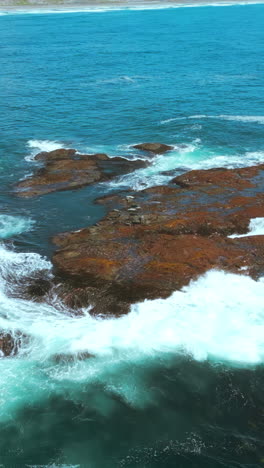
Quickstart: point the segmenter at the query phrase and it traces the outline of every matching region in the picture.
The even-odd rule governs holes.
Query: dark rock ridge
[[[166,144],[156,143],[143,143],[135,145],[134,144],[133,148],[143,151],[149,152],[155,154],[162,154],[166,152],[174,149],[174,147]]]
[[[78,189],[85,186],[100,182],[109,180],[119,175],[131,172],[147,165],[147,161],[137,160],[129,160],[119,157],[110,158],[105,154],[99,154],[87,155],[79,154],[73,149],[60,149],[50,152],[43,152],[38,154],[34,159],[43,163],[43,167],[37,169],[33,175],[22,181],[17,184],[17,196],[28,198],[46,194],[51,192]]]
[[[21,342],[24,337],[25,340],[25,336],[18,332],[14,333],[16,334],[11,334],[7,332],[1,331],[0,332],[0,358],[3,357],[8,357],[16,355],[21,344]]]
[[[95,304],[94,311],[97,312],[97,299],[100,295],[99,312],[121,313],[128,310],[128,303],[149,298],[166,297],[176,290],[186,285],[193,279],[211,269],[215,268],[232,272],[247,274],[255,278],[264,273],[264,236],[254,236],[232,239],[226,236],[234,233],[247,234],[250,218],[264,217],[264,195],[261,190],[264,182],[264,165],[231,170],[219,169],[193,171],[175,178],[169,186],[158,186],[139,192],[132,192],[126,196],[114,195],[101,199],[100,203],[108,204],[110,211],[106,217],[95,226],[59,235],[54,238],[54,242],[59,248],[53,258],[56,274],[73,287],[67,297],[70,302],[79,301]]]
[[[25,289],[24,294],[27,298],[28,295],[32,300],[32,298],[36,300],[39,299],[43,298],[50,290],[52,286],[52,282],[48,280],[43,278],[35,278],[37,279],[32,279],[30,283],[26,285]]]

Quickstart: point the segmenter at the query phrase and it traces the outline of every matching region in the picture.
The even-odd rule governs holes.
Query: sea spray
[[[156,156],[150,161],[150,165],[143,169],[139,169],[128,175],[122,176],[110,182],[106,188],[114,189],[128,187],[134,190],[142,190],[154,186],[166,184],[174,177],[183,173],[193,170],[210,169],[222,167],[230,169],[261,164],[264,162],[264,151],[254,152],[249,152],[238,154],[234,154],[227,148],[214,148],[203,145],[200,139],[196,139],[192,143],[175,145],[175,149],[166,154]]]
[[[48,357],[55,353],[88,351],[96,356],[135,359],[165,352],[188,353],[198,360],[211,358],[240,363],[257,363],[262,361],[264,341],[262,335],[264,328],[264,315],[263,300],[264,296],[263,279],[256,281],[246,276],[216,271],[211,271],[180,291],[175,292],[167,299],[148,300],[131,306],[131,312],[121,317],[105,319],[91,316],[88,309],[82,311],[82,316],[75,315],[58,301],[58,307],[7,297],[2,293],[2,310],[8,327],[8,322],[16,323],[16,327],[28,332],[31,336],[38,336],[39,342],[38,354]],[[39,271],[50,264],[36,254],[29,254],[27,262],[25,254],[13,254],[13,260],[1,262],[3,283],[10,280],[10,276],[5,274],[5,267],[16,271],[16,282],[20,275],[32,274],[34,267]],[[241,299],[241,291],[247,291],[246,299]],[[2,251],[0,257],[5,259],[6,253]],[[22,257],[21,262],[16,259]]]
[[[11,416],[22,405],[48,397],[53,393],[63,395],[70,394],[73,399],[81,399],[80,385],[105,385],[134,406],[144,406],[153,393],[147,389],[144,374],[146,366],[150,370],[159,363],[166,366],[172,360],[187,356],[197,361],[223,362],[228,366],[251,366],[264,361],[264,280],[255,281],[247,276],[231,274],[212,270],[180,291],[175,292],[167,299],[147,300],[132,306],[130,314],[117,318],[103,319],[89,315],[89,307],[79,315],[67,308],[55,297],[53,303],[40,303],[11,297],[6,294],[7,282],[19,281],[19,277],[50,267],[49,263],[36,254],[19,254],[2,248],[0,252],[2,283],[0,294],[0,328],[7,333],[21,332],[29,338],[22,343],[17,357],[0,359],[2,380],[1,387],[2,400],[0,416],[3,420]],[[68,360],[57,361],[60,355],[73,356]]]
[[[27,143],[27,147],[31,150],[30,153],[25,158],[26,161],[34,161],[35,156],[39,153],[42,152],[48,152],[53,151],[57,149],[66,148],[66,146],[63,142],[44,140],[29,140]]]
[[[34,222],[32,219],[19,216],[13,216],[4,214],[0,214],[0,239],[6,239],[22,233],[31,230],[34,224]]]
[[[250,221],[249,225],[249,229],[248,233],[244,234],[233,234],[227,237],[234,238],[238,238],[251,236],[264,235],[264,218],[262,217],[258,217],[256,218],[252,218]]]

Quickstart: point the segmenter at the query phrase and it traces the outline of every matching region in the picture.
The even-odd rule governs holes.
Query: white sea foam
[[[188,354],[197,360],[209,359],[250,364],[262,362],[264,358],[264,280],[255,281],[246,276],[230,274],[218,271],[210,271],[204,276],[193,282],[182,290],[174,293],[167,299],[148,300],[132,306],[130,314],[117,318],[99,319],[90,315],[88,310],[80,317],[73,316],[62,311],[61,306],[57,308],[44,304],[33,303],[29,301],[10,298],[1,293],[1,310],[0,329],[18,329],[34,338],[28,350],[35,359],[45,360],[58,353],[73,353],[88,351],[98,357],[122,361],[139,360],[153,357],[162,353]],[[23,274],[31,272],[34,264],[39,270],[45,261],[35,255],[28,262],[23,258],[24,267]],[[77,377],[84,379],[89,377],[91,371],[88,366],[86,374]],[[14,264],[22,266],[21,262],[14,258]],[[73,373],[69,378],[74,378],[74,368]],[[4,262],[6,268],[8,263]]]
[[[264,151],[254,152],[248,152],[240,154],[227,154],[224,149],[217,150],[202,146],[201,142],[198,138],[191,143],[183,146],[179,145],[174,145],[174,150],[163,155],[155,156],[148,167],[134,171],[135,172],[120,177],[108,183],[108,187],[112,188],[129,187],[135,190],[141,190],[152,186],[165,184],[169,182],[174,175],[173,171],[175,171],[175,175],[191,170],[204,169],[209,169],[221,167],[232,168],[246,167],[259,164],[264,163]],[[168,170],[172,174],[165,174]]]
[[[36,253],[16,253],[16,252],[6,248],[4,245],[0,244],[0,274],[1,280],[0,289],[6,287],[8,282],[14,283],[18,282],[21,278],[30,277],[38,271],[46,270],[51,272],[51,268],[52,266],[50,262]],[[1,313],[1,305],[0,307],[0,315]]]
[[[56,141],[44,140],[29,140],[27,143],[27,147],[31,150],[29,155],[28,155],[24,158],[28,161],[33,161],[35,156],[40,152],[47,152],[62,148],[66,148],[65,144],[61,142]]]
[[[224,167],[230,169],[242,167],[247,167],[264,163],[264,151],[254,152],[247,152],[243,154],[223,154],[218,155],[214,152],[209,150],[210,154],[209,157],[195,159],[195,157],[193,161],[188,161],[188,166],[192,169],[209,169],[213,168]],[[206,156],[208,151],[205,147],[204,150],[204,155]],[[203,154],[203,149],[200,149],[200,153]]]
[[[174,150],[162,155],[154,156],[151,161],[148,156],[142,158],[146,160],[150,161],[150,165],[145,168],[137,170],[127,175],[122,176],[112,181],[107,185],[111,188],[124,187],[129,187],[135,190],[141,190],[152,186],[166,184],[171,178],[171,176],[164,175],[163,172],[172,170],[178,167],[186,166],[186,157],[188,160],[188,153],[191,160],[191,155],[195,150],[199,142],[195,140],[193,144],[185,145],[174,145]],[[136,153],[134,153],[134,157],[138,157]]]
[[[197,361],[208,360],[244,366],[264,362],[264,279],[256,281],[246,276],[230,274],[212,270],[180,291],[174,293],[167,299],[147,300],[132,306],[130,313],[119,318],[102,319],[89,315],[89,307],[78,317],[54,298],[53,304],[33,302],[8,296],[10,282],[19,283],[21,276],[25,279],[44,269],[50,272],[51,264],[36,254],[19,254],[0,247],[0,330],[12,333],[21,332],[31,338],[23,339],[19,355],[10,359],[0,359],[1,384],[0,397],[0,419],[5,420],[13,417],[15,412],[23,405],[40,401],[53,393],[66,395],[75,401],[84,398],[83,385],[99,384],[118,394],[135,406],[145,406],[151,397],[152,390],[147,387],[142,374],[155,363],[174,362],[177,356],[190,356]],[[63,364],[52,358],[62,353],[71,354],[77,358]],[[81,352],[89,352],[95,357],[79,361],[76,354]]]
[[[4,214],[0,214],[0,239],[6,239],[11,237],[22,233],[28,231],[32,229],[34,222],[29,218],[27,218],[19,216],[13,216]]]
[[[133,305],[129,314],[119,318],[101,319],[90,316],[88,309],[82,317],[61,313],[61,305],[58,309],[45,304],[39,304],[28,301],[10,298],[4,295],[3,286],[10,278],[10,272],[16,275],[16,280],[21,275],[26,277],[39,270],[50,270],[51,266],[49,262],[38,255],[31,253],[27,254],[10,251],[2,246],[0,250],[1,266],[1,328],[10,327],[28,333],[37,339],[32,350],[35,357],[48,358],[54,353],[88,351],[98,356],[118,356],[122,359],[140,358],[162,352],[189,353],[199,360],[209,358],[251,363],[260,362],[264,356],[264,295],[263,280],[255,281],[248,277],[216,271],[209,272],[180,291],[174,293],[167,299],[149,300]]]
[[[201,139],[197,138],[191,143],[187,144],[174,144],[174,150],[162,155],[158,155],[150,159],[148,154],[138,153],[133,147],[135,143],[128,145],[105,145],[89,146],[76,144],[74,147],[79,146],[79,151],[82,153],[94,154],[92,153],[106,153],[110,157],[121,156],[129,160],[140,159],[150,161],[150,165],[145,168],[137,170],[130,174],[118,177],[104,185],[106,189],[129,187],[135,190],[141,190],[149,187],[168,183],[172,176],[164,174],[164,172],[175,170],[177,174],[185,171],[199,169],[209,169],[219,167],[234,168],[245,167],[260,164],[264,162],[264,151],[249,152],[238,154],[227,154],[224,149],[217,150],[202,146]],[[40,140],[29,140],[27,145],[31,150],[29,155],[24,158],[29,161],[33,161],[36,154],[42,151],[52,151],[59,148],[67,148],[66,144],[58,141]]]
[[[258,217],[250,220],[249,229],[248,233],[239,235],[240,234],[233,234],[227,237],[234,238],[238,238],[251,236],[264,235],[264,217]]]
[[[179,117],[172,118],[165,120],[163,120],[159,123],[162,125],[168,124],[175,121],[186,120],[190,119],[191,120],[197,120],[210,119],[219,120],[236,121],[246,123],[253,123],[264,124],[264,116],[241,115],[227,115],[223,114],[219,115],[211,115],[202,114],[198,115],[195,115]]]

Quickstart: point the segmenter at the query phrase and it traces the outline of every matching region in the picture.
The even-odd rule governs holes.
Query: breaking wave
[[[51,394],[56,387],[56,395],[70,392],[73,399],[80,384],[100,384],[105,385],[133,405],[145,405],[144,396],[150,398],[141,375],[145,364],[151,367],[152,363],[175,360],[175,356],[189,356],[198,361],[209,360],[238,366],[253,365],[264,361],[264,279],[256,281],[246,276],[225,273],[220,271],[211,271],[181,290],[174,293],[167,299],[147,300],[132,306],[130,313],[119,318],[104,319],[90,315],[89,308],[82,310],[82,314],[76,315],[55,297],[52,302],[35,302],[10,296],[10,282],[14,284],[44,270],[51,275],[51,264],[45,259],[34,253],[17,253],[2,246],[0,250],[0,274],[1,278],[0,297],[0,329],[4,332],[13,334],[20,333],[29,338],[22,341],[17,357],[0,359],[1,383],[1,395],[0,416],[1,420],[8,418],[25,403],[33,403]],[[58,362],[55,356],[71,355],[73,359]],[[129,378],[130,368],[134,369],[133,377]],[[89,356],[80,360],[79,355]]]
[[[264,163],[264,151],[254,152],[247,152],[243,154],[231,154],[225,149],[216,150],[202,145],[200,140],[198,139],[189,144],[183,145],[176,145],[174,150],[162,155],[156,156],[151,160],[151,164],[148,167],[134,171],[128,175],[122,176],[109,183],[110,188],[128,187],[134,190],[139,190],[158,185],[167,184],[174,177],[190,170],[207,169],[222,167],[231,169],[233,168],[246,167],[259,164]]]
[[[56,141],[44,140],[29,140],[27,143],[27,147],[31,150],[29,155],[28,155],[24,158],[28,161],[33,161],[36,155],[40,152],[48,152],[53,151],[57,149],[63,148],[67,148],[64,143]]]
[[[166,120],[163,120],[159,123],[162,125],[168,124],[175,121],[192,119],[195,120],[201,120],[208,119],[221,120],[234,121],[246,123],[253,123],[264,124],[264,116],[241,115],[208,115],[203,114],[199,115],[195,115],[180,117],[171,118]]]

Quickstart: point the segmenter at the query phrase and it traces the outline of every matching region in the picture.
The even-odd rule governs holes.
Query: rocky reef
[[[192,171],[173,179],[169,185],[155,187],[138,192],[129,192],[123,196],[111,195],[97,201],[108,206],[109,212],[97,225],[77,231],[58,235],[53,239],[58,249],[53,258],[56,274],[74,287],[69,298],[74,302],[78,297],[88,301],[91,288],[95,299],[95,290],[100,291],[101,310],[119,313],[122,308],[126,312],[125,304],[150,298],[166,297],[176,290],[181,288],[193,279],[211,269],[217,269],[246,274],[256,278],[264,272],[264,236],[254,236],[230,238],[231,234],[244,234],[248,232],[250,219],[264,216],[264,196],[261,190],[264,180],[264,165],[238,169],[216,169]]]
[[[52,239],[57,248],[52,260],[54,266],[52,279],[46,276],[26,279],[17,289],[24,299],[39,301],[49,301],[56,296],[75,313],[80,314],[82,307],[90,306],[90,314],[118,316],[129,312],[131,303],[146,299],[165,298],[208,270],[217,269],[250,276],[256,279],[264,274],[264,235],[250,235],[249,226],[252,219],[264,217],[264,164],[256,166],[234,169],[194,170],[172,179],[168,185],[152,187],[141,191],[128,191],[111,194],[95,201],[105,206],[107,215],[96,225],[75,231],[59,234]],[[138,160],[130,161],[119,157],[111,158],[104,154],[80,155],[74,150],[59,149],[48,153],[39,153],[35,159],[44,165],[32,176],[18,184],[18,196],[32,197],[58,190],[69,190],[112,178],[145,166],[149,161]],[[29,340],[21,332],[9,333],[0,330],[0,357],[15,356],[23,340]],[[72,356],[66,355],[55,359],[69,360]],[[92,357],[86,354],[75,359],[84,359]]]
[[[60,149],[49,152],[42,152],[35,156],[35,160],[41,163],[42,167],[37,168],[34,174],[17,184],[17,195],[20,197],[29,198],[57,191],[61,191],[78,189],[88,185],[109,180],[116,176],[134,171],[136,169],[147,166],[148,162],[139,159],[131,161],[120,157],[115,157],[111,158],[105,154],[96,154],[90,155],[77,153],[75,149]]]

